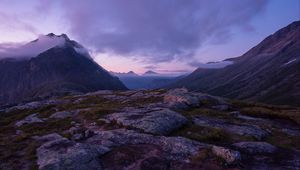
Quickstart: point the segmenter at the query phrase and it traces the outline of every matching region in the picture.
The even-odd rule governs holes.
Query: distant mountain
[[[66,34],[56,35],[51,33],[22,46],[17,49],[18,53],[14,52],[10,52],[11,57],[0,60],[0,104],[14,103],[21,102],[25,100],[30,100],[70,93],[82,93],[105,89],[110,90],[125,90],[127,89],[117,77],[112,76],[104,69],[96,63],[93,60],[89,55],[87,50],[78,43],[68,38]],[[20,52],[25,52],[26,57],[20,56]],[[13,55],[19,56],[15,58]]]
[[[153,71],[149,70],[150,71],[147,71],[142,75],[147,76],[152,75],[150,76],[154,75],[158,75],[159,74]]]
[[[115,76],[120,77],[126,77],[139,76],[139,75],[132,71],[130,71],[126,73],[111,72],[110,73]]]
[[[132,89],[155,89],[164,87],[173,83],[183,77],[181,76],[169,75],[163,74],[159,74],[155,72],[151,71],[147,71],[147,72],[141,75],[139,75],[133,72],[134,71],[130,71],[126,73],[122,73],[110,72],[110,74],[117,77],[125,84],[127,88]]]
[[[234,63],[223,68],[215,69],[199,68],[188,76],[178,81],[170,86],[168,87],[181,87],[183,86],[191,90],[197,91],[201,91],[230,98],[244,99],[275,104],[283,104],[300,106],[300,21],[296,21],[284,28],[269,36],[256,46],[241,56],[236,58],[232,58],[224,61],[230,61]]]

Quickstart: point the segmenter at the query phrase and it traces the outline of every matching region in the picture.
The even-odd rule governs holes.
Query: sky
[[[0,0],[0,47],[31,41],[44,34],[53,33],[60,35],[64,33],[87,48],[94,60],[107,70],[117,72],[127,72],[132,70],[137,73],[142,73],[148,70],[152,70],[161,73],[168,73],[181,74],[192,71],[204,63],[221,61],[227,58],[238,57],[256,45],[266,37],[281,28],[300,18],[300,0],[171,0],[84,0]]]

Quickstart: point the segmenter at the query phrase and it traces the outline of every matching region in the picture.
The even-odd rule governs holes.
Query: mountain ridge
[[[52,97],[54,95],[64,95],[68,93],[84,93],[99,90],[125,90],[127,89],[119,79],[110,75],[109,72],[94,62],[90,56],[77,51],[76,48],[84,48],[79,43],[66,39],[64,46],[55,46],[41,53],[34,57],[24,60],[4,59],[0,60],[0,104],[20,102],[26,100],[30,100],[40,98]]]
[[[188,76],[169,86],[170,87],[185,87],[191,90],[206,92],[212,94],[230,98],[243,99],[274,104],[284,104],[300,106],[300,67],[299,56],[298,54],[300,50],[300,21],[296,21],[267,37],[256,46],[252,48],[240,57],[228,59],[235,63],[224,68],[215,70],[199,68]],[[284,64],[292,60],[295,60],[288,67]]]

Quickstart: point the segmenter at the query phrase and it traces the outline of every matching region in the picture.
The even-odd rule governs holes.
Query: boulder
[[[109,151],[109,149],[105,147],[78,143],[76,143],[58,135],[59,134],[51,134],[50,137],[52,140],[48,141],[40,146],[37,150],[37,163],[40,169],[45,170],[52,169],[50,170],[70,169],[79,170],[98,169],[102,169],[99,160],[99,156]],[[49,139],[49,134],[45,137],[40,137],[43,138]]]
[[[166,159],[173,160],[184,161],[188,161],[190,157],[196,155],[202,149],[208,149],[209,145],[190,140],[182,137],[173,137],[155,136],[148,134],[139,133],[132,130],[120,129],[115,130],[103,131],[97,132],[97,134],[87,139],[86,143],[96,145],[100,145],[111,149],[116,148],[121,146],[134,145],[138,145],[142,144],[153,145],[160,148],[160,149],[165,155]]]
[[[215,128],[219,128],[229,133],[234,134],[245,136],[251,136],[259,140],[269,135],[270,134],[266,131],[257,126],[245,124],[228,122],[220,119],[215,118],[211,118],[204,116],[195,116],[193,120],[196,125],[202,126]]]
[[[197,96],[192,93],[189,93],[187,89],[183,88],[180,89],[177,89],[169,90],[166,95],[165,93],[164,99],[164,103],[167,103],[170,108],[179,109],[185,109],[191,107],[196,107],[200,105],[199,100]]]
[[[276,152],[276,147],[268,143],[264,142],[239,142],[232,145],[234,146],[240,150],[250,154],[259,154],[268,153],[270,154]]]
[[[44,122],[42,119],[38,118],[36,113],[34,114],[32,114],[26,117],[22,120],[16,122],[15,124],[18,128],[19,127],[25,124],[29,124],[33,123]]]
[[[139,129],[145,132],[160,135],[166,135],[182,126],[187,123],[187,119],[185,117],[178,113],[165,108],[154,108],[149,110],[147,109],[137,109],[127,110],[126,112],[116,113],[111,114],[106,117],[108,120],[117,122],[117,123],[127,127],[131,127]]]
[[[236,151],[222,147],[217,146],[213,146],[212,149],[212,153],[216,155],[216,156],[221,158],[225,161],[227,162],[225,163],[232,164],[237,163],[240,159],[241,161],[241,156],[239,152],[237,151]]]

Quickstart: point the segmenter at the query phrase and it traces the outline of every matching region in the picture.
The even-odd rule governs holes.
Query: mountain
[[[206,92],[215,95],[238,99],[243,99],[274,104],[283,104],[300,106],[300,25],[300,21],[296,21],[284,28],[269,36],[253,48],[240,57],[224,60],[233,62],[234,63],[223,68],[215,69],[199,68],[188,76],[178,81],[170,86],[168,87],[181,87],[183,86],[191,90]]]
[[[170,75],[164,74],[159,74],[155,72],[151,71],[148,71],[141,75],[139,75],[133,72],[134,71],[130,71],[127,73],[122,73],[110,72],[110,74],[117,77],[125,84],[127,88],[132,89],[155,89],[159,88],[164,87],[173,83],[183,77],[183,76]]]
[[[78,43],[68,38],[66,34],[56,35],[51,33],[45,36],[42,36],[35,40],[17,49],[16,51],[24,52],[29,51],[26,56],[19,56],[22,54],[13,52],[9,53],[19,57],[9,57],[0,60],[0,104],[14,103],[41,98],[50,97],[54,95],[66,94],[67,93],[90,92],[98,90],[125,90],[127,89],[117,77],[112,76],[104,69],[96,63],[93,60],[89,55],[87,50]]]
[[[150,71],[147,71],[142,75],[146,76],[150,76],[157,75],[159,74],[153,71],[149,70]]]
[[[109,72],[113,75],[119,77],[126,77],[139,76],[139,75],[132,71],[130,71],[126,73],[113,72]]]

